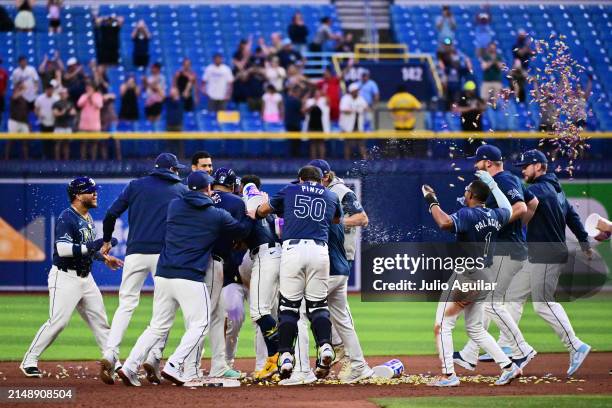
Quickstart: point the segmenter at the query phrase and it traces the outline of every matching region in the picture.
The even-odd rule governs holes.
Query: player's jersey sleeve
[[[285,186],[269,200],[269,204],[272,208],[274,213],[278,215],[282,215],[284,211],[284,202],[289,186]]]
[[[493,210],[496,214],[498,220],[503,224],[507,224],[510,219],[511,214],[509,210],[505,208],[497,208]]]
[[[529,203],[531,201],[536,197],[528,188],[523,185],[521,185],[523,193],[525,203]]]
[[[467,207],[464,207],[459,210],[451,215],[450,216],[453,221],[454,225],[455,233],[465,232],[470,224],[470,220],[471,216],[470,212]]]
[[[131,183],[129,183],[123,190],[108,210],[107,213],[115,217],[116,218],[120,217],[122,213],[126,211],[129,205],[129,199],[131,187]]]
[[[523,188],[516,178],[512,177],[504,177],[497,181],[498,185],[502,191],[506,196],[510,202],[511,206],[518,202],[524,202],[525,200],[523,193]]]
[[[355,214],[365,212],[355,193],[351,191],[345,194],[342,200],[342,208],[345,213],[350,216]]]
[[[81,244],[80,239],[78,232],[78,228],[70,218],[64,215],[58,218],[55,228],[55,239],[56,243]]]
[[[332,195],[335,197],[333,197],[335,204],[336,208],[335,209],[334,218],[342,218],[343,216],[343,212],[342,207],[340,203],[339,197],[335,194]]]

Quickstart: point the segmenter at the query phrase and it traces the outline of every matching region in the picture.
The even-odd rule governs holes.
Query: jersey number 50
[[[294,211],[294,215],[298,218],[303,219],[309,217],[313,220],[319,222],[323,220],[325,215],[326,207],[326,203],[324,199],[319,197],[313,197],[302,195],[295,195]]]

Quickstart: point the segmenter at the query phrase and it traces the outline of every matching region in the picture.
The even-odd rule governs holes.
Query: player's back
[[[455,225],[455,231],[458,242],[478,242],[495,241],[500,231],[508,221],[510,214],[508,210],[499,208],[491,209],[493,208],[477,207],[466,207],[462,208],[451,216]]]
[[[212,197],[215,207],[223,209],[229,212],[233,217],[239,221],[246,217],[246,208],[243,200],[234,194],[229,192],[219,191],[215,191]],[[214,247],[213,252],[221,257],[229,263],[233,245],[233,239],[223,234],[222,232]]]
[[[269,201],[276,214],[284,218],[283,235],[283,240],[298,239],[313,239],[328,242],[329,227],[332,223],[334,218],[343,216],[338,196],[317,182],[309,182],[287,185]]]

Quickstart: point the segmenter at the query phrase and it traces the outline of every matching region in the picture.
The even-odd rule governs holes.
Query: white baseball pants
[[[66,326],[69,322],[75,308],[93,332],[96,341],[102,352],[106,345],[110,329],[107,318],[102,295],[91,274],[84,278],[76,275],[76,271],[70,271],[66,272],[58,270],[56,266],[51,267],[48,277],[49,296],[50,300],[49,309],[49,318],[40,328],[36,334],[22,361],[22,367],[36,367],[40,356],[51,344]]]
[[[251,271],[251,278],[249,291],[250,307],[250,314],[252,321],[256,321],[266,315],[272,315],[276,320],[277,311],[274,306],[278,301],[279,279],[282,249],[279,245],[273,248],[268,248],[267,243],[259,247],[259,251],[253,257],[253,263]]]
[[[242,284],[236,283],[232,283],[222,288],[221,296],[223,303],[226,316],[225,333],[225,356],[226,362],[229,367],[233,367],[238,341],[239,334],[245,318],[245,301],[248,301],[248,290]]]

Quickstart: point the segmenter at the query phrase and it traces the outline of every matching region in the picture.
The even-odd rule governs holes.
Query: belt
[[[63,269],[55,265],[54,265],[58,271],[62,271],[62,272],[66,273],[80,277],[87,277],[89,274],[89,272],[81,273],[80,275],[79,271],[72,269]]]
[[[302,243],[308,243],[313,242],[317,245],[322,246],[327,246],[327,244],[325,241],[317,239],[290,239],[292,240],[290,240],[284,242],[288,242],[289,245],[296,245]]]
[[[212,257],[212,259],[219,262],[223,262],[222,256],[221,258],[219,255],[213,254]]]
[[[274,248],[278,246],[279,246],[279,244],[275,242],[273,243],[265,243],[254,248],[250,251],[250,255],[253,256],[257,255],[261,250],[264,250]]]

